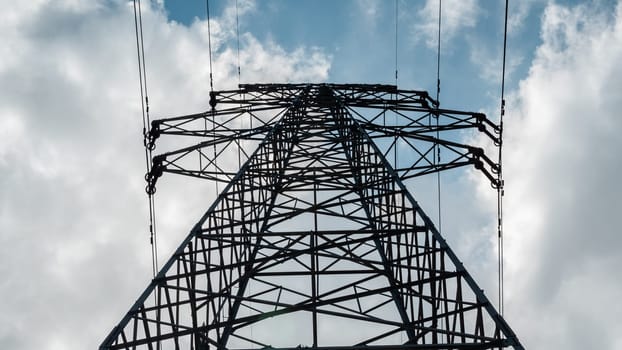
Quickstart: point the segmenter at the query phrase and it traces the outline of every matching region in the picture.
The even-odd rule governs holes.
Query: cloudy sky
[[[36,0],[15,2],[3,0],[0,15],[0,275],[0,349],[84,349],[97,347],[149,282],[151,266],[144,175],[139,91],[132,5],[125,1]],[[619,216],[622,211],[622,194],[617,179],[622,170],[622,115],[622,5],[614,1],[513,1],[510,6],[504,159],[505,171],[506,302],[504,315],[527,349],[622,349],[622,291]],[[437,1],[398,1],[397,57],[395,43],[395,2],[391,1],[239,1],[241,82],[340,82],[395,83],[396,61],[400,88],[435,90]],[[208,108],[208,45],[204,1],[176,4],[143,2],[143,13],[149,96],[153,118],[199,112]],[[491,119],[498,119],[503,19],[503,1],[447,1],[443,1],[441,76],[441,103],[443,107],[486,112]],[[495,193],[484,178],[468,170],[443,175],[443,229],[451,245],[492,300],[496,292]],[[169,176],[159,183],[157,198],[160,256],[164,260],[213,200],[214,186]],[[210,0],[215,87],[222,90],[238,84],[234,0]],[[437,194],[423,186],[411,190],[426,208],[434,208]]]

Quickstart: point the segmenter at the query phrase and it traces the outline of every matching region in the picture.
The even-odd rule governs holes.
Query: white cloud
[[[505,206],[506,268],[506,318],[526,347],[536,349],[563,348],[567,349],[616,348],[621,344],[622,325],[618,316],[622,311],[618,301],[622,283],[618,277],[622,264],[619,248],[622,243],[617,222],[622,203],[619,178],[622,168],[618,151],[622,146],[622,120],[619,115],[622,99],[619,93],[622,88],[622,45],[622,5],[617,5],[614,16],[602,8],[586,4],[569,7],[549,3],[542,18],[541,43],[537,50],[528,75],[508,100],[508,112],[505,122],[505,165],[506,189]],[[482,183],[480,192],[492,201],[488,183]]]
[[[150,267],[143,174],[144,170],[132,6],[126,1],[79,2],[71,1],[13,3],[0,13],[0,35],[3,39],[0,60],[0,270],[3,277],[0,287],[0,349],[83,349],[97,346],[148,283]],[[145,44],[152,118],[205,110],[208,100],[208,65],[206,23],[199,21],[188,27],[168,22],[161,7],[153,9],[146,0],[143,4]],[[274,43],[263,43],[243,32],[242,52],[243,79],[267,81],[325,80],[331,60],[318,49],[302,47],[290,53]],[[211,187],[199,198],[181,201],[180,197],[193,190],[187,182],[169,176],[158,191],[162,261],[210,202]],[[231,9],[226,9],[223,16],[213,15],[214,73],[216,88],[230,88],[237,84],[235,50],[229,47],[232,33]],[[253,2],[241,2],[241,14],[252,9]]]
[[[471,28],[476,25],[480,11],[476,0],[447,0],[442,2],[442,6],[441,45],[445,45],[453,39],[455,35],[466,28]],[[436,48],[438,41],[438,12],[439,0],[427,0],[425,6],[418,12],[418,22],[414,25],[415,33],[415,40],[425,40],[426,45],[431,48]]]
[[[518,34],[524,26],[526,24],[526,20],[535,4],[539,2],[545,2],[542,0],[524,0],[520,1],[513,1],[509,2],[508,17],[508,34],[511,35]]]
[[[474,40],[470,40],[469,58],[472,63],[479,68],[479,76],[487,82],[500,85],[502,78],[502,48],[498,47],[495,53],[492,53],[490,48],[480,42]],[[506,58],[506,79],[510,78],[513,74],[518,66],[523,62],[524,58],[520,53],[514,53]]]

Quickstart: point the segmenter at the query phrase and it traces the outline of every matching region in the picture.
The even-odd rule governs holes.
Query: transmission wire
[[[395,0],[395,84],[397,87],[398,83],[398,0]]]
[[[137,55],[140,90],[140,96],[142,113],[143,129],[143,142],[145,149],[145,160],[147,173],[150,173],[152,166],[152,151],[147,145],[147,128],[150,124],[148,95],[147,84],[147,77],[145,65],[144,45],[142,23],[142,13],[140,0],[133,0]],[[155,201],[153,193],[148,190],[149,224],[150,239],[152,262],[152,272],[154,278],[158,270],[158,260],[157,241],[156,226]]]
[[[209,69],[210,91],[213,91],[213,79],[212,70],[213,72],[212,65],[212,57],[211,36],[210,16],[209,7],[209,0],[206,0],[206,11],[208,30],[208,39]]]
[[[213,149],[213,156],[214,172],[215,180],[216,196],[219,196],[218,173],[217,159],[216,136],[215,109],[212,105],[211,111],[212,123]],[[212,51],[211,40],[211,28],[210,21],[209,0],[206,0],[206,10],[208,29],[208,39],[209,61],[209,68],[210,90],[210,94],[214,92],[213,81]]]
[[[240,53],[240,49],[239,26],[239,11],[238,0],[235,0],[236,18],[236,22],[237,56],[237,60],[238,82],[238,88],[240,88],[241,82],[241,74]],[[241,169],[241,148],[240,139],[235,143],[237,143],[238,149],[238,170]],[[253,323],[250,326],[250,339],[253,340]],[[252,284],[248,283],[247,287],[249,291],[249,295],[252,295]],[[252,115],[250,121],[250,128],[252,128]],[[249,309],[249,316],[251,315],[251,311]],[[242,105],[240,102],[240,109]]]
[[[240,55],[240,51],[239,28],[239,19],[238,0],[235,0],[236,20],[236,27],[237,49],[237,60],[238,82],[238,89],[240,86],[241,82],[241,78]],[[238,150],[238,171],[241,167],[241,147],[240,140],[237,140],[236,142]],[[240,102],[240,109],[242,105]]]
[[[497,181],[497,208],[498,230],[498,273],[499,295],[499,313],[502,317],[504,310],[504,253],[503,230],[503,206],[502,199],[504,195],[503,185],[504,187],[502,168],[502,156],[503,134],[503,118],[505,114],[505,100],[504,98],[505,84],[506,52],[507,48],[507,36],[508,14],[509,0],[505,0],[505,7],[504,30],[502,69],[501,96],[499,135],[498,168]]]
[[[147,77],[145,59],[145,54],[144,50],[142,18],[141,2],[139,0],[138,3],[139,15],[140,35],[142,58],[142,64],[145,92],[145,105],[147,126],[150,127],[151,122],[150,119],[150,112],[147,87]],[[153,254],[155,262],[155,267],[156,275],[159,269],[156,226],[155,203],[155,198],[153,193],[149,194],[150,208],[150,232],[152,232],[153,240],[153,248],[154,252]],[[152,158],[152,150],[148,148],[150,163]],[[150,169],[151,171],[152,164],[151,165]]]
[[[435,117],[436,121],[436,140],[440,139],[439,128],[439,122],[440,116],[438,109],[440,106],[440,67],[441,45],[442,4],[442,0],[439,0],[438,15],[438,27],[437,50],[437,78],[436,101],[437,101]],[[437,192],[438,214],[438,228],[439,232],[442,232],[442,218],[441,211],[442,213],[441,196],[441,178],[440,171],[437,171]],[[440,156],[441,150],[438,141],[435,146],[434,163],[436,165],[440,164],[441,159]]]
[[[236,16],[236,27],[237,47],[237,61],[238,81],[238,86],[240,85],[241,81],[241,76],[240,55],[240,44],[239,31],[239,27],[238,0],[235,0]]]
[[[400,0],[395,0],[395,85],[397,90],[398,82],[398,1]],[[399,170],[398,163],[398,136],[397,132],[398,126],[398,115],[396,111],[394,111],[394,127],[396,131],[394,138],[394,168]],[[397,100],[397,92],[393,95]]]

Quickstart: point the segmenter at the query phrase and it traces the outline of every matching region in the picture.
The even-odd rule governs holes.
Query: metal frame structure
[[[149,136],[150,148],[163,135],[199,136],[202,142],[154,156],[146,191],[154,193],[156,181],[165,171],[228,183],[223,190],[122,320],[106,338],[99,349],[289,349],[302,348],[343,350],[374,349],[484,349],[508,347],[523,349],[516,336],[489,301],[404,185],[404,179],[472,164],[496,185],[497,165],[479,148],[460,143],[453,133],[469,128],[486,135],[491,142],[498,143],[498,127],[482,114],[438,109],[438,104],[424,92],[400,90],[388,85],[286,84],[256,84],[211,94],[210,112],[153,121]],[[239,168],[229,160],[237,153]],[[443,162],[438,159],[438,149],[444,149]]]

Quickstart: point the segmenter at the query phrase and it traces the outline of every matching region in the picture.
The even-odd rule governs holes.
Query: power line
[[[209,73],[210,87],[210,91],[213,91],[213,78],[212,71],[213,73],[212,62],[212,56],[211,35],[210,15],[209,6],[209,0],[206,0],[206,11],[208,30],[208,40],[209,62]]]
[[[140,89],[140,95],[142,112],[143,128],[143,141],[145,149],[145,157],[147,174],[151,173],[152,165],[152,151],[148,146],[147,140],[148,136],[147,129],[150,125],[148,93],[147,86],[147,78],[145,60],[142,21],[142,12],[140,0],[133,0],[137,55]],[[148,190],[149,226],[152,261],[152,271],[154,278],[158,270],[158,257],[157,240],[156,225],[155,204],[154,193]]]
[[[504,97],[505,83],[506,54],[507,48],[507,32],[509,0],[505,0],[505,7],[504,32],[503,48],[501,94],[500,118],[499,137],[499,141],[497,185],[497,208],[498,230],[498,273],[499,295],[499,314],[503,316],[504,306],[504,254],[503,231],[503,205],[502,200],[504,193],[503,185],[504,186],[502,170],[502,156],[503,134],[503,119],[505,112],[505,101]]]
[[[437,49],[437,87],[436,92],[437,110],[440,106],[440,67],[441,45],[442,4],[442,0],[439,0],[438,13],[438,26]],[[442,231],[442,218],[441,211],[442,213],[441,196],[441,177],[440,172],[437,172],[437,192],[438,214],[438,228],[441,233]],[[441,160],[440,155],[440,151],[441,149],[439,144],[436,144],[434,158],[434,163],[440,163]],[[439,129],[439,120],[440,116],[437,112],[435,115],[436,123],[436,138],[439,139],[440,138]]]
[[[398,83],[398,0],[395,0],[395,84],[397,87]]]
[[[210,90],[210,94],[212,94],[214,90],[213,81],[212,49],[211,42],[211,30],[209,4],[209,0],[206,0],[206,10],[208,30],[208,40],[209,62],[209,68]],[[211,110],[213,138],[214,143],[213,148],[213,153],[214,175],[216,178],[215,183],[216,195],[219,195],[217,158],[216,137],[215,108],[215,105],[211,105]]]
[[[438,24],[437,57],[437,83],[436,100],[439,101],[440,89],[440,66],[441,44],[441,32],[442,4],[442,0],[439,0],[438,15]]]
[[[400,0],[395,0],[395,84],[397,89],[398,83],[398,17],[398,1]],[[394,137],[394,166],[396,169],[399,168],[398,163],[398,143],[399,141],[397,132]],[[396,111],[394,117],[394,126],[398,127],[397,126],[398,122],[398,116]],[[397,94],[395,94],[394,97],[397,98]]]
[[[241,78],[240,55],[240,49],[239,26],[239,19],[238,0],[235,0],[236,20],[236,27],[237,49],[237,60],[238,82],[238,88],[241,83]],[[240,141],[238,139],[236,143],[238,147],[237,151],[238,155],[238,169],[242,168],[241,167],[241,148]],[[242,104],[239,105],[242,107]]]
[[[240,55],[240,46],[239,31],[239,27],[238,0],[235,1],[236,15],[236,27],[237,47],[237,61],[238,81],[238,86],[241,82],[241,76]]]

